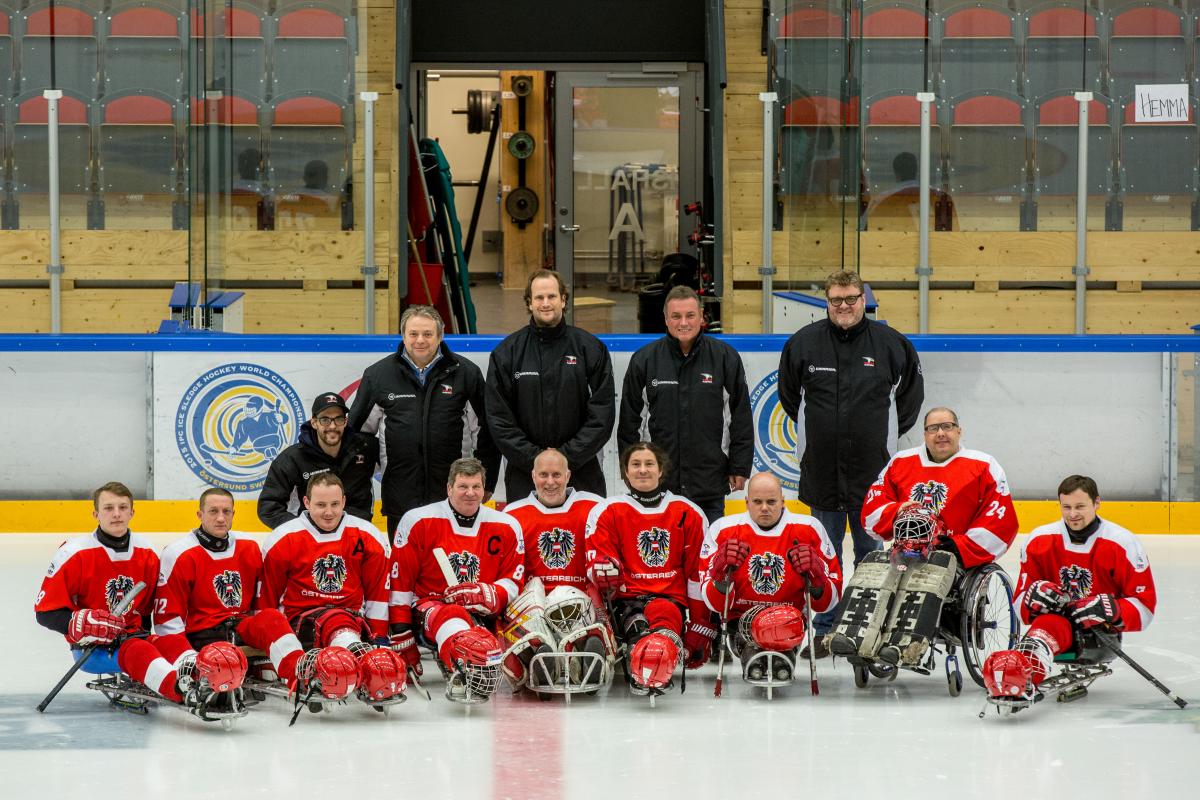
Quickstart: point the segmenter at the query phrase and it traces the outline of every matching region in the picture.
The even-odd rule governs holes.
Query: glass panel
[[[609,315],[611,331],[637,331],[637,291],[657,277],[664,255],[679,250],[679,142],[680,94],[678,85],[629,87],[578,87],[573,90],[574,151],[573,156],[574,224],[580,227],[574,238],[574,321],[594,331],[604,329],[595,325]]]

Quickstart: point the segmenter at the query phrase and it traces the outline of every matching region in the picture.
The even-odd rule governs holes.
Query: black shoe
[[[880,661],[895,666],[899,664],[901,660],[901,651],[896,645],[887,645],[879,649],[876,658]]]
[[[818,635],[815,639],[815,643],[812,646],[812,656],[816,659],[822,659],[830,655],[830,650],[827,641],[827,636]],[[806,645],[800,652],[799,657],[803,659],[808,659],[810,646]]]

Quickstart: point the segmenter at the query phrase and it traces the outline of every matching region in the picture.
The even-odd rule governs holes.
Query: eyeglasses
[[[836,307],[839,307],[844,304],[848,306],[853,306],[862,298],[861,294],[842,297],[831,297],[827,298],[829,304]]]
[[[927,425],[924,428],[925,432],[929,434],[934,434],[938,432],[949,432],[959,427],[958,423],[948,422],[942,422],[944,423],[939,423]]]
[[[322,427],[327,427],[332,426],[341,427],[346,425],[348,420],[347,416],[330,417],[323,417],[319,416],[314,419],[315,423]]]

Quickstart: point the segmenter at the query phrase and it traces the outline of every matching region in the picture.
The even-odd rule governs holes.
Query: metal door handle
[[[560,227],[560,231],[564,233],[573,233],[577,232],[581,229],[581,225],[571,225],[562,224]]]

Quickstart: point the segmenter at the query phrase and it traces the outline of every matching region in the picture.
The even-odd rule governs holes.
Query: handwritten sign
[[[1189,96],[1187,84],[1156,84],[1152,85],[1136,85],[1135,90],[1135,123],[1166,123],[1187,122],[1189,118]]]

